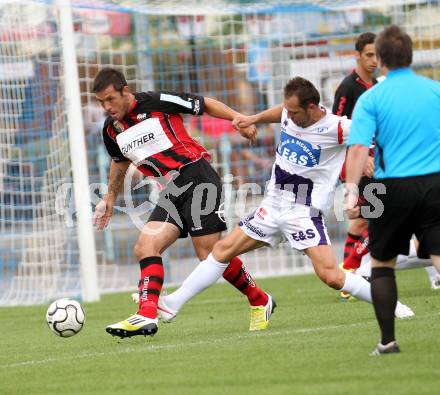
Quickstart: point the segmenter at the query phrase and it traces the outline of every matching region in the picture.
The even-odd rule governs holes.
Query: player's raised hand
[[[103,230],[108,224],[113,212],[113,204],[106,201],[105,197],[96,205],[92,220],[94,226],[99,230]]]

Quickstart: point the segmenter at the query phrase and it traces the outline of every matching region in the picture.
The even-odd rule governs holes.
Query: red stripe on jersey
[[[345,96],[341,96],[338,106],[338,109],[336,115],[341,116],[344,110],[347,100]]]
[[[372,83],[370,84],[364,81],[359,77],[356,80],[356,82],[360,84],[366,88],[367,90],[371,88],[373,85]]]
[[[131,127],[133,125],[130,125],[127,121],[123,120],[119,122],[123,123],[122,124],[124,128],[124,131]]]
[[[195,161],[196,160],[203,156],[208,159],[210,159],[210,156],[205,147],[200,144],[194,139],[189,135],[184,126],[182,119],[180,115],[174,114],[170,114],[169,118],[171,125],[179,140],[182,144],[185,149],[191,151],[195,157]],[[178,117],[178,120],[175,118]]]
[[[132,121],[134,125],[138,123],[139,123],[139,119],[137,118],[137,114],[131,113],[130,113],[125,117],[127,117]]]
[[[173,145],[172,149],[176,149],[176,145],[180,144],[179,140],[177,139],[173,131],[169,128],[165,119],[165,114],[161,112],[151,112],[151,117],[159,119],[161,125],[167,136],[170,140]],[[180,115],[179,118],[181,119]]]
[[[175,158],[176,157],[168,156],[166,155],[161,152],[154,155],[153,158],[156,159],[162,163],[162,164],[167,167],[163,169],[162,174],[164,175],[169,171],[174,169],[177,170],[179,169],[185,164],[192,162],[192,161],[188,159],[187,161],[181,161]]]
[[[204,147],[196,142],[188,133],[184,125],[182,117],[178,114],[167,114],[152,112],[151,116],[159,118],[162,127],[165,131],[173,144],[172,151],[177,155],[182,157],[182,164],[186,163],[188,159],[192,162],[197,160],[204,156],[209,159],[210,156]]]
[[[155,154],[145,159],[146,165],[139,164],[138,168],[145,176],[163,176],[172,170],[178,170],[183,166],[189,163],[194,162],[203,157],[209,160],[210,156],[206,149],[195,141],[188,133],[183,123],[183,120],[180,114],[169,114],[158,112],[151,112],[151,117],[158,119],[162,128],[172,144],[172,147],[164,151]],[[137,124],[144,119],[138,119],[136,113],[129,113],[124,121],[118,121],[123,132],[130,127],[129,123]],[[118,131],[112,123],[107,128],[108,135],[116,142],[116,138]],[[153,168],[149,168],[148,161],[150,165]]]
[[[133,111],[137,104],[137,100],[134,96],[134,99],[128,111],[128,115],[129,114]]]
[[[146,176],[149,177],[157,177],[157,174],[155,174],[150,170],[147,168],[142,166],[138,166],[137,169]]]
[[[339,121],[338,124],[338,144],[343,144],[343,129],[341,123],[341,121]]]
[[[126,116],[127,117],[135,124],[139,123],[141,121],[146,118],[140,119],[138,118],[138,114],[133,112],[133,111],[137,104],[137,100],[135,99],[130,108]]]
[[[116,140],[116,138],[117,134],[113,127],[112,128],[112,124],[111,124],[107,126],[107,133],[115,142]]]

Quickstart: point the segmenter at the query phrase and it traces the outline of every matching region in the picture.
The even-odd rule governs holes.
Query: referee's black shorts
[[[428,175],[403,178],[390,178],[376,181],[384,183],[387,192],[379,196],[385,208],[383,214],[377,218],[369,218],[369,248],[372,257],[378,260],[387,261],[399,254],[409,255],[409,242],[413,234],[418,238],[419,244],[418,254],[419,258],[427,258],[431,255],[440,255],[440,172]]]
[[[180,238],[184,238],[188,236],[188,232],[191,236],[201,236],[216,233],[226,230],[226,225],[224,221],[224,217],[220,211],[222,199],[222,184],[219,176],[209,163],[205,159],[201,159],[185,166],[180,170],[180,174],[161,191],[158,202],[149,217],[148,222],[155,221],[171,223],[177,226],[180,230]]]

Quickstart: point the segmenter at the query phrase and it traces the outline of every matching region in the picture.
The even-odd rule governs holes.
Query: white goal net
[[[413,66],[416,71],[434,79],[440,80],[440,4],[435,1],[367,0],[360,3],[348,0],[322,1],[224,1],[211,3],[199,1],[72,1],[74,41],[68,49],[75,50],[79,88],[77,117],[83,120],[90,191],[94,204],[106,187],[109,158],[102,144],[101,131],[104,115],[91,93],[94,76],[101,67],[111,66],[123,71],[134,91],[158,90],[185,91],[217,98],[243,113],[254,113],[282,101],[282,87],[293,76],[300,75],[311,80],[321,92],[323,105],[331,107],[336,86],[355,65],[354,40],[363,31],[377,32],[384,26],[394,23],[404,27],[413,38],[415,53]],[[70,74],[66,75],[65,52],[60,15],[62,1],[0,0],[0,305],[44,303],[57,297],[83,295],[88,266],[80,240],[82,227],[74,197],[75,159],[81,148],[72,142],[69,114],[72,99],[66,97],[66,84],[73,83]],[[229,229],[260,200],[270,173],[270,166],[277,139],[276,125],[260,127],[258,145],[251,147],[235,134],[227,122],[220,122],[204,116],[186,119],[187,129],[212,153],[213,163],[230,191],[225,214]],[[114,292],[136,288],[139,268],[131,252],[139,231],[135,223],[144,215],[138,209],[154,190],[135,172],[132,182],[121,198],[108,230],[94,233],[98,279],[97,287],[100,292]],[[284,244],[275,249],[265,249],[247,254],[244,259],[251,273],[259,277],[311,272],[311,266],[305,257],[293,252]],[[197,263],[190,239],[177,241],[164,255],[166,284],[179,284]],[[342,245],[346,228],[339,203],[329,217],[329,230],[338,258],[342,258]]]

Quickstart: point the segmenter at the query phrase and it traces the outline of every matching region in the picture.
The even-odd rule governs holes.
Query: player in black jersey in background
[[[357,67],[347,76],[346,76],[336,90],[332,111],[335,114],[339,116],[347,116],[350,120],[355,105],[360,95],[377,83],[377,80],[373,77],[377,67],[377,61],[375,52],[374,41],[376,37],[374,33],[368,32],[360,35],[356,41],[355,46]]]
[[[332,111],[335,115],[346,116],[351,119],[352,112],[358,99],[364,92],[372,87],[378,81],[373,77],[377,67],[377,62],[374,43],[376,37],[374,33],[368,32],[361,34],[357,39],[355,45],[357,66],[348,76],[347,75],[336,90]],[[357,269],[360,265],[362,258],[368,251],[368,222],[364,217],[350,220],[344,248],[344,260],[342,264],[343,269],[352,271]],[[374,163],[371,155],[363,177],[359,186],[360,190],[360,199],[363,199],[362,194],[362,190],[369,182],[374,173]],[[341,181],[345,182],[345,163],[341,175]],[[341,298],[348,299],[350,295],[342,291]]]
[[[207,151],[188,134],[180,114],[200,115],[205,112],[214,117],[231,120],[239,114],[224,104],[211,98],[191,94],[167,92],[153,92],[131,93],[123,74],[115,69],[105,68],[99,72],[95,78],[93,88],[96,97],[108,115],[103,128],[103,139],[108,152],[112,159],[110,169],[108,191],[96,208],[94,216],[94,223],[98,230],[105,228],[110,220],[115,202],[124,182],[124,178],[131,163],[147,176],[154,177],[165,186],[134,247],[134,255],[140,265],[139,298],[139,311],[123,321],[107,326],[107,333],[122,337],[130,337],[136,335],[152,335],[157,332],[158,315],[168,321],[173,318],[173,306],[161,306],[159,298],[164,278],[164,272],[161,254],[180,237],[191,236],[197,258],[204,261],[226,227],[218,214],[221,201],[222,185],[218,175],[208,162],[210,157]],[[179,289],[188,300],[212,283],[211,278],[222,276],[248,297],[251,308],[251,330],[265,329],[274,306],[271,296],[259,289],[239,259],[235,257],[228,264],[220,265],[199,264]],[[254,141],[257,129],[253,126],[239,130],[243,137]]]

